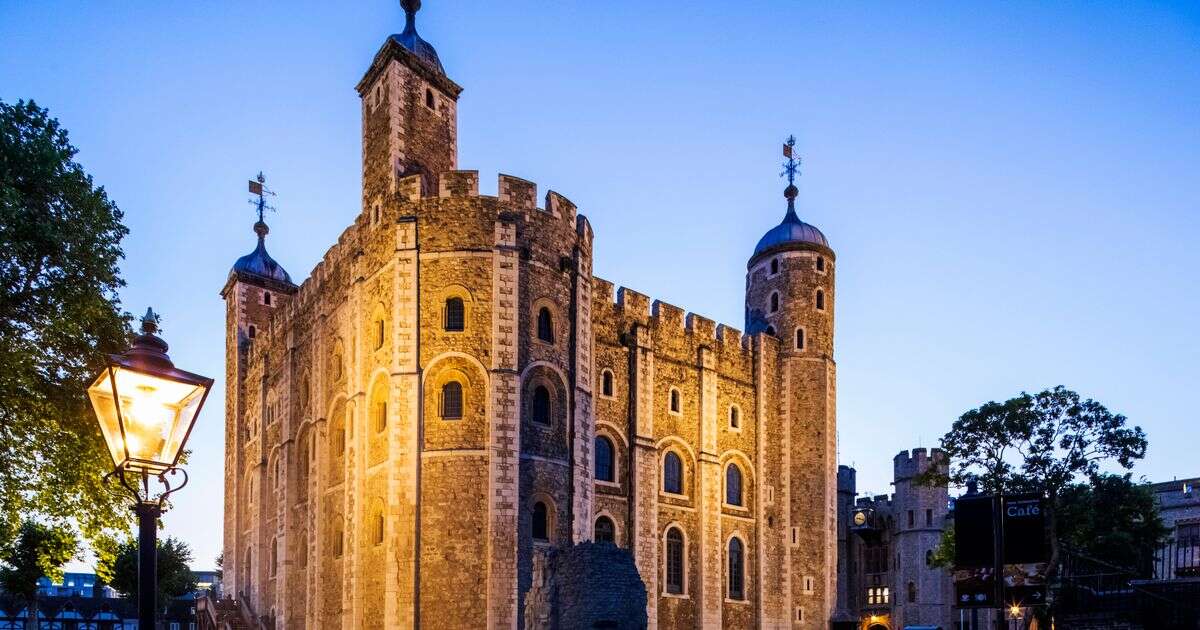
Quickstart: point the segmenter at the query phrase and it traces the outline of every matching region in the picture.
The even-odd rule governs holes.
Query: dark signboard
[[[962,496],[955,501],[954,510],[955,544],[955,569],[995,568],[995,557],[994,548],[995,542],[993,508],[993,497],[985,495]]]
[[[1045,511],[1042,498],[1035,494],[996,497],[988,495],[965,496],[956,500],[954,509],[955,529],[955,589],[956,605],[961,608],[982,608],[1005,607],[1015,604],[1030,606],[1044,604],[1046,600],[1045,576],[1049,552],[1047,540]],[[997,568],[997,542],[1002,542],[1003,564]],[[997,570],[1002,571],[1002,582],[997,584]],[[997,533],[1004,539],[997,541]]]
[[[1004,564],[1039,563],[1049,561],[1049,552],[1047,542],[1045,511],[1042,496],[1034,494],[1004,496],[1003,501]]]

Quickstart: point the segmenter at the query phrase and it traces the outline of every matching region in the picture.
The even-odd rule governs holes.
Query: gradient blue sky
[[[1134,472],[1156,481],[1200,474],[1196,453],[1200,430],[1194,398],[1200,378],[1198,206],[1200,195],[1200,5],[1193,3],[1032,3],[560,2],[428,1],[418,20],[420,33],[437,47],[450,76],[465,87],[459,110],[460,168],[481,170],[483,192],[494,194],[497,171],[521,176],[571,197],[595,226],[597,275],[741,328],[745,262],[758,238],[782,217],[779,142],[794,132],[804,159],[799,214],[824,230],[838,255],[837,328],[840,460],[858,467],[860,491],[888,492],[892,457],[905,447],[932,446],[958,414],[983,402],[1063,383],[1127,415],[1149,433],[1151,451]],[[386,36],[404,25],[398,2],[96,3],[0,0],[0,99],[34,98],[68,127],[82,162],[126,213],[125,307],[160,310],[177,365],[222,377],[224,309],[218,293],[234,260],[254,247],[244,181],[262,168],[279,194],[268,249],[300,281],[359,210],[360,125],[355,85]],[[167,533],[187,539],[203,567],[219,552],[222,504],[223,397],[212,396],[193,436],[192,483],[166,518]]]

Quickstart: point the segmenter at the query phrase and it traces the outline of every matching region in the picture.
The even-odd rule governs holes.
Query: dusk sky
[[[860,492],[889,493],[893,458],[902,449],[933,446],[959,414],[979,404],[1061,384],[1098,400],[1146,429],[1151,448],[1133,474],[1156,481],[1200,475],[1200,418],[1195,400],[1200,378],[1200,3],[1029,3],[570,2],[427,0],[416,21],[421,35],[436,46],[448,75],[465,88],[459,102],[459,168],[480,170],[482,193],[495,194],[497,172],[523,177],[571,198],[595,227],[595,275],[741,329],[746,263],[759,237],[783,217],[780,142],[792,132],[803,160],[798,213],[825,233],[837,255],[836,347],[840,462],[857,467]],[[126,214],[123,307],[138,314],[153,304],[177,366],[218,378],[191,440],[190,483],[165,518],[166,532],[192,544],[198,569],[209,567],[220,549],[223,469],[224,306],[218,294],[235,259],[255,246],[245,181],[261,170],[277,193],[267,249],[300,282],[360,210],[360,108],[354,88],[387,35],[404,28],[399,2],[0,2],[0,100],[34,99],[67,127],[81,163]]]

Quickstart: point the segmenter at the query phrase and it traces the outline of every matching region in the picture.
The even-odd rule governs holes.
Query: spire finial
[[[252,199],[248,202],[255,207],[258,215],[258,220],[254,225],[254,230],[261,241],[270,230],[264,220],[264,214],[266,210],[275,211],[275,208],[265,203],[265,196],[275,196],[274,192],[265,187],[265,179],[264,174],[260,171],[255,179],[249,180],[249,192],[253,195],[257,195],[257,199]]]
[[[148,308],[141,320],[141,330],[143,334],[153,334],[158,331],[159,321],[159,316],[153,312],[152,308]]]
[[[798,193],[798,189],[794,184],[795,177],[799,174],[800,158],[795,156],[794,149],[796,142],[794,135],[789,135],[783,146],[783,154],[787,160],[784,164],[784,170],[780,176],[786,176],[788,180],[788,186],[785,188],[784,195],[788,202],[788,217],[795,217],[795,211],[794,204]]]
[[[406,30],[413,29],[415,30],[415,14],[421,9],[421,0],[401,0],[401,5],[406,14]]]

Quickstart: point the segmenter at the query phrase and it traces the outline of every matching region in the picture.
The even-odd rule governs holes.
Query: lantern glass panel
[[[89,391],[114,462],[119,466],[151,472],[160,472],[175,464],[184,440],[204,398],[206,386],[164,378],[150,373],[114,366],[100,377]],[[121,425],[116,432],[112,430],[113,415]],[[119,405],[113,402],[113,380]]]

